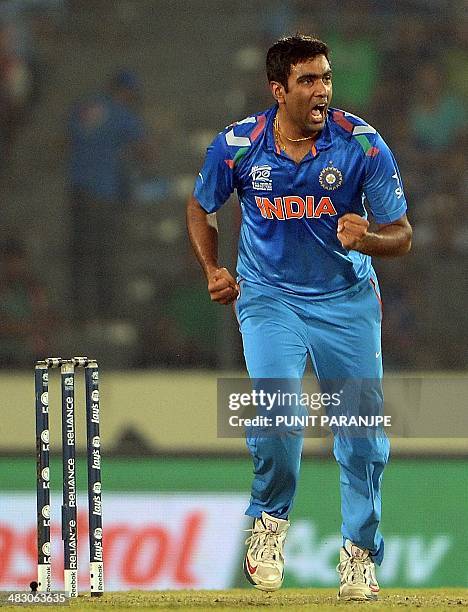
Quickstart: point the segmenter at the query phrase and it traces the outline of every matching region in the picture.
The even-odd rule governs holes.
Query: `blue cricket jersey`
[[[299,164],[295,162],[275,145],[273,123],[277,109],[276,105],[268,110],[233,124],[218,134],[208,149],[204,165],[196,180],[194,197],[209,214],[218,210],[236,189],[241,204],[242,216],[237,269],[239,278],[300,295],[314,297],[336,295],[369,277],[371,270],[371,257],[357,252],[344,249],[336,236],[338,217],[351,212],[366,217],[365,199],[376,222],[380,224],[390,223],[402,217],[407,208],[398,167],[390,150],[376,130],[356,116],[330,107],[324,128],[309,152]]]

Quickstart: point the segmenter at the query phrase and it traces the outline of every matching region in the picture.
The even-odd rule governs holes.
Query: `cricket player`
[[[302,379],[309,355],[319,382],[335,378],[382,381],[381,328],[381,303],[377,278],[371,264],[371,256],[395,257],[408,253],[413,232],[406,216],[407,207],[398,168],[390,150],[376,130],[358,117],[330,106],[332,98],[332,70],[326,43],[301,34],[278,40],[268,51],[266,61],[267,76],[275,104],[271,108],[230,125],[217,135],[209,148],[187,209],[188,229],[193,248],[206,275],[210,299],[224,305],[233,303],[239,320],[247,368],[251,379]],[[339,597],[344,600],[376,600],[379,589],[374,567],[382,562],[384,545],[380,531],[382,474],[389,455],[389,441],[383,433],[377,436],[334,435],[334,454],[340,469],[343,544],[337,569],[340,575]],[[271,592],[281,587],[284,573],[283,547],[298,478],[303,437],[292,432],[274,436],[251,436],[246,440],[254,462],[254,477],[247,514],[254,519],[244,563],[245,575],[256,588]],[[218,261],[217,231],[213,216],[236,189],[242,213],[236,278]],[[372,396],[378,408],[383,399],[379,387]],[[365,202],[377,228],[370,231]]]

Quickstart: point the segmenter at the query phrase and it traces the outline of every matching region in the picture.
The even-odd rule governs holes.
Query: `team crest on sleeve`
[[[322,169],[319,176],[319,182],[323,189],[332,191],[335,190],[341,186],[343,182],[343,176],[341,171],[335,167],[330,165]]]
[[[271,180],[270,175],[272,168],[268,165],[264,164],[262,165],[256,165],[252,166],[249,174],[252,179],[252,188],[255,190],[272,191],[272,178]]]

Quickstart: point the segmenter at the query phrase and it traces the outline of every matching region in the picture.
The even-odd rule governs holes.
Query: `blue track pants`
[[[252,379],[287,379],[301,381],[309,355],[318,381],[334,379],[371,379],[378,383],[367,398],[380,408],[383,401],[380,384],[382,375],[381,340],[381,306],[376,276],[374,272],[370,277],[340,295],[323,299],[313,299],[295,296],[275,289],[241,281],[241,293],[235,306],[242,335],[246,365]],[[360,437],[338,434],[334,435],[334,455],[340,468],[342,535],[357,545],[370,550],[376,563],[380,564],[383,557],[383,539],[379,529],[381,513],[381,483],[383,470],[389,455],[389,442],[384,433],[378,436]],[[247,444],[254,461],[254,477],[247,515],[258,518],[263,511],[281,518],[287,517],[291,510],[298,480],[303,442],[303,435],[300,431],[264,437],[258,435],[248,436]]]

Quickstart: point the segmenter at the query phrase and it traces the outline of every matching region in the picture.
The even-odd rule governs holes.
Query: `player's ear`
[[[285,101],[284,100],[284,86],[280,83],[273,81],[270,82],[270,87],[272,94],[276,101],[280,103]]]

